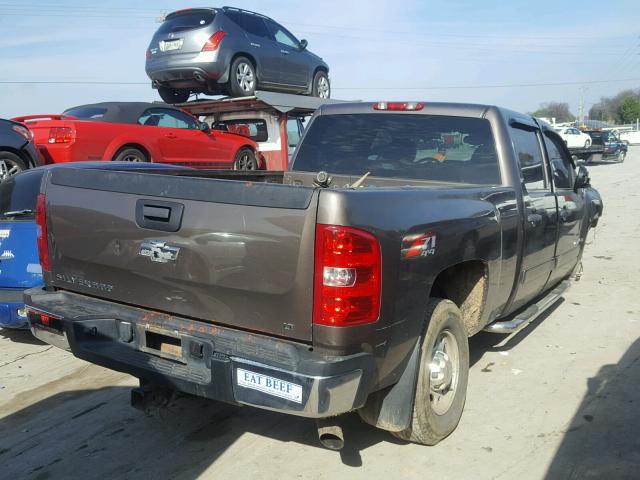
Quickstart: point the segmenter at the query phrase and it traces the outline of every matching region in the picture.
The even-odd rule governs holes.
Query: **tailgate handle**
[[[161,201],[146,199],[139,199],[136,203],[136,222],[139,227],[148,229],[172,232],[178,231],[180,228],[184,209],[184,205],[178,203]]]

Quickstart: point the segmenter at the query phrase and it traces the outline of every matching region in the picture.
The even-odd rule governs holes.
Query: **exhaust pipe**
[[[318,433],[319,441],[325,448],[336,451],[341,450],[344,446],[344,437],[342,428],[337,421],[337,417],[332,417],[334,418],[318,419],[316,422]]]

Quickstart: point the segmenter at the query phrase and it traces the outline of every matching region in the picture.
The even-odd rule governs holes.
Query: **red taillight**
[[[318,224],[316,230],[315,262],[314,273],[314,302],[313,323],[341,327],[376,322],[379,318],[381,282],[381,259],[379,242],[371,233],[348,227]]]
[[[373,108],[376,110],[402,111],[418,111],[424,109],[424,103],[412,102],[379,102],[374,104]]]
[[[39,258],[42,269],[48,272],[51,270],[49,251],[48,239],[46,221],[46,196],[43,194],[38,194],[36,202],[36,213],[35,217],[37,226],[37,241]]]
[[[227,35],[224,31],[220,30],[213,34],[207,41],[203,47],[201,51],[204,52],[214,51],[217,50],[223,38]]]
[[[71,143],[74,139],[74,130],[70,127],[50,127],[48,142],[50,144],[60,144]]]

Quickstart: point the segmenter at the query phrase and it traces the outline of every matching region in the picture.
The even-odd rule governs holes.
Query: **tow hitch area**
[[[175,396],[175,391],[171,389],[157,386],[141,386],[131,390],[131,407],[144,411],[147,414],[151,414],[155,410],[166,407],[168,406]]]

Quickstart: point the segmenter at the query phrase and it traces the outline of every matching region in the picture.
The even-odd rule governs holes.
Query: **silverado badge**
[[[139,255],[149,257],[151,261],[161,263],[175,262],[178,256],[179,251],[179,247],[168,246],[165,242],[152,240],[141,243],[139,251]]]

